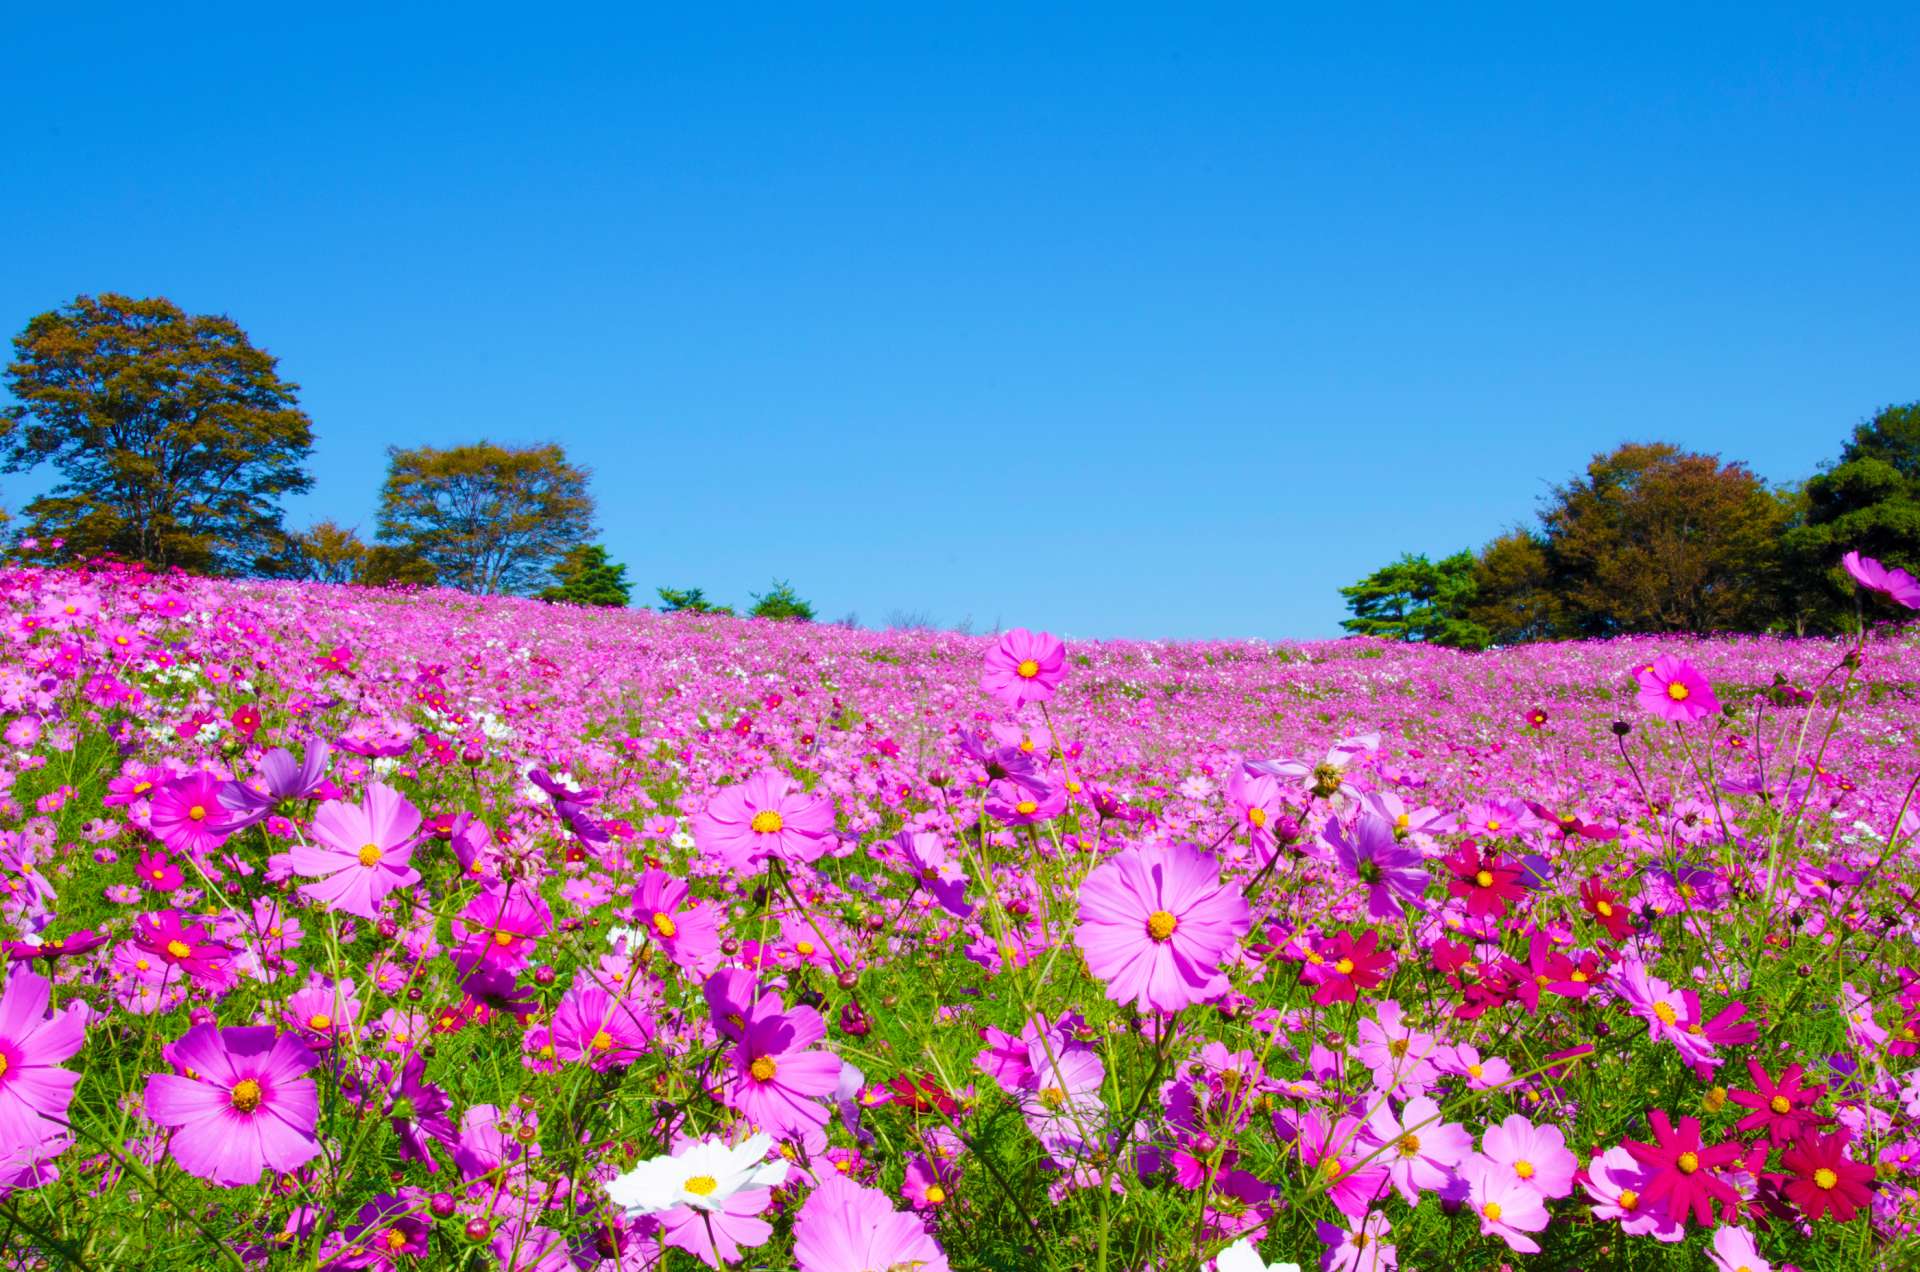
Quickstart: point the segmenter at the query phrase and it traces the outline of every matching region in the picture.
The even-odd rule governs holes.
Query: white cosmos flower
[[[730,1197],[745,1189],[776,1187],[784,1181],[789,1167],[785,1160],[764,1161],[772,1142],[771,1136],[762,1132],[731,1148],[719,1136],[687,1144],[678,1154],[656,1157],[636,1164],[632,1170],[606,1183],[607,1197],[630,1218],[669,1210],[682,1205],[705,1211],[719,1211]]]
[[[1301,1272],[1298,1263],[1281,1263],[1267,1264],[1262,1258],[1251,1240],[1243,1237],[1220,1252],[1215,1261],[1216,1272]]]

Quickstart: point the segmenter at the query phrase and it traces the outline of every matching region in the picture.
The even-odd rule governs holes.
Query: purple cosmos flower
[[[1370,810],[1363,810],[1349,828],[1336,819],[1329,821],[1322,837],[1341,869],[1367,886],[1368,917],[1381,921],[1395,921],[1402,917],[1402,906],[1425,910],[1425,891],[1430,878],[1420,851],[1396,837],[1394,824]]]
[[[744,873],[773,858],[791,865],[813,862],[828,850],[834,835],[834,812],[831,798],[823,793],[805,794],[789,777],[774,770],[766,770],[718,793],[692,822],[696,841],[703,852],[717,856],[730,868]]]
[[[886,1194],[860,1186],[838,1175],[828,1175],[806,1200],[794,1223],[794,1257],[800,1272],[847,1272],[851,1269],[913,1268],[916,1272],[950,1272],[947,1258],[916,1216],[896,1211]]]
[[[723,1090],[727,1103],[760,1128],[781,1135],[824,1126],[829,1113],[817,1100],[831,1094],[837,1086],[841,1065],[839,1057],[828,1051],[810,1049],[825,1037],[826,1027],[817,1011],[800,1006],[785,1014],[757,1015],[747,1021],[739,1044],[730,1052]]]
[[[1133,1002],[1138,1010],[1168,1012],[1218,997],[1227,988],[1220,961],[1250,929],[1248,905],[1240,890],[1223,885],[1215,861],[1190,845],[1177,844],[1165,849],[1131,848],[1113,856],[1090,873],[1080,890],[1080,922],[1074,935],[1093,975],[1106,983],[1108,996],[1118,1002]]]
[[[297,1037],[266,1027],[221,1028],[209,1024],[194,1026],[171,1047],[170,1060],[193,1075],[151,1074],[145,1098],[147,1114],[156,1122],[173,1130],[169,1151],[182,1168],[195,1176],[228,1186],[257,1184],[263,1169],[285,1173],[308,1161],[321,1150],[315,1135],[319,1103],[314,1082],[305,1075],[318,1063],[314,1054]]]
[[[229,812],[219,800],[223,782],[203,771],[166,784],[154,793],[151,800],[150,828],[171,852],[202,855],[220,847],[233,828],[229,823]]]
[[[1850,551],[1842,557],[1842,566],[1862,587],[1881,594],[1910,609],[1920,609],[1920,582],[1905,570],[1886,566],[1874,559],[1863,557],[1858,551]]]
[[[409,864],[422,815],[402,794],[380,782],[369,785],[360,806],[330,799],[316,811],[313,828],[315,844],[297,844],[288,854],[291,867],[301,875],[320,877],[318,882],[302,885],[302,894],[340,911],[367,919],[377,918],[381,901],[391,892],[419,881],[421,875]]]
[[[0,1161],[34,1153],[50,1137],[61,1133],[80,1074],[57,1066],[78,1052],[84,1041],[85,1008],[77,1005],[50,1014],[51,982],[23,967],[13,970],[0,997]]]

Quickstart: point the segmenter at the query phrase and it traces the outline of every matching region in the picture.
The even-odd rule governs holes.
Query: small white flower
[[[629,1218],[666,1211],[682,1205],[705,1211],[720,1211],[728,1199],[745,1189],[776,1187],[785,1180],[789,1164],[784,1160],[764,1161],[772,1142],[771,1136],[762,1132],[731,1148],[719,1136],[691,1143],[676,1155],[656,1157],[636,1164],[635,1168],[604,1185],[609,1198]]]
[[[1298,1263],[1282,1263],[1268,1264],[1261,1257],[1250,1238],[1242,1238],[1220,1252],[1215,1261],[1216,1272],[1302,1272]]]
[[[694,848],[696,841],[694,836],[686,830],[678,830],[670,838],[670,843],[676,848],[684,851]]]

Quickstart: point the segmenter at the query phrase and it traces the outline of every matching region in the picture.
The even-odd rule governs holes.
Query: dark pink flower
[[[279,1034],[270,1027],[221,1028],[207,1023],[190,1029],[171,1049],[170,1059],[185,1073],[151,1075],[144,1102],[152,1120],[174,1131],[169,1147],[174,1158],[187,1173],[227,1186],[255,1185],[266,1168],[282,1174],[308,1161],[321,1150],[315,1135],[319,1103],[314,1082],[305,1075],[318,1063],[312,1051],[293,1034]]]
[[[1663,654],[1637,670],[1635,676],[1639,686],[1637,701],[1644,710],[1664,720],[1684,723],[1696,721],[1719,712],[1719,703],[1706,679],[1687,660]]]
[[[1064,677],[1066,647],[1060,640],[1046,632],[1036,634],[1024,628],[1016,628],[1004,633],[985,653],[981,687],[1007,707],[1016,710],[1028,703],[1051,699]]]

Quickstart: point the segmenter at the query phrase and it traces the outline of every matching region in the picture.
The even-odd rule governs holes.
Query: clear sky
[[[387,444],[558,440],[594,470],[605,540],[639,586],[696,584],[732,602],[785,576],[828,617],[910,611],[1082,635],[1311,636],[1337,632],[1340,586],[1405,549],[1454,550],[1529,518],[1544,488],[1622,439],[1664,439],[1746,460],[1773,480],[1804,476],[1876,407],[1920,395],[1920,5],[1789,5],[930,5],[760,6],[36,5],[7,12],[0,325],[10,332],[84,291],[166,295],[190,310],[228,313],[280,359],[316,423],[315,490],[292,505],[293,525],[331,516],[369,532]],[[40,483],[9,476],[0,492],[15,507]]]

